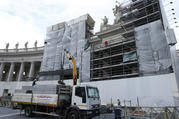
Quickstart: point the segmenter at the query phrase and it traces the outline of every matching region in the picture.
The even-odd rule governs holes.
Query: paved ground
[[[23,111],[21,115],[20,116],[20,111],[18,110],[13,110],[8,108],[0,107],[0,119],[57,119],[54,117],[43,115],[34,115],[36,116],[32,118],[28,117],[25,117],[24,113]],[[104,114],[99,117],[95,117],[94,119],[114,119],[114,114],[113,113],[111,114]]]
[[[20,116],[20,111],[18,110],[13,110],[8,108],[0,107],[0,119],[32,119],[32,118],[28,117],[30,118],[26,117],[25,118],[24,111],[23,113],[22,111]],[[54,119],[56,118],[48,116],[40,115],[35,115],[37,116],[33,118],[34,119]]]
[[[98,117],[93,118],[95,119],[115,119],[114,113],[109,113],[111,114],[102,114]]]

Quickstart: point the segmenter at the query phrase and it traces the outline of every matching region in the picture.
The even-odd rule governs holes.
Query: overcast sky
[[[95,31],[98,31],[101,22],[101,18],[105,17],[106,15],[109,19],[109,23],[112,24],[114,18],[113,14],[112,9],[115,5],[115,0],[0,0],[0,49],[4,49],[5,48],[5,44],[9,42],[10,44],[10,48],[15,48],[15,44],[19,41],[19,47],[24,47],[24,43],[28,41],[29,43],[29,47],[33,47],[33,45],[36,39],[38,42],[38,46],[43,46],[44,38],[45,40],[46,29],[48,26],[65,21],[67,21],[85,14],[89,13],[96,22],[95,27]],[[164,5],[166,6],[167,12],[170,13],[170,9],[174,7],[175,8],[177,20],[179,19],[179,14],[177,6],[177,3],[179,6],[179,1],[177,0],[163,0],[165,1]],[[174,28],[175,26],[174,21],[170,19],[170,23]],[[169,1],[174,1],[174,5],[168,5]],[[176,30],[178,34],[179,32],[179,28],[175,29]],[[169,18],[171,18],[170,14],[169,14]],[[122,0],[117,0],[120,1]]]

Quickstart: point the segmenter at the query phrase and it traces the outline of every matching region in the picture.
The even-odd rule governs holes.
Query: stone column
[[[2,78],[4,67],[5,66],[4,63],[1,63],[0,70],[0,81],[2,81]]]
[[[11,81],[13,76],[14,68],[14,64],[15,66],[14,62],[12,62],[10,68],[8,76],[7,81]]]
[[[35,66],[35,62],[31,62],[30,70],[29,74],[28,78],[29,76],[29,79],[33,77],[34,76],[34,72],[35,68],[34,70]]]
[[[24,62],[22,62],[20,68],[19,74],[18,77],[18,81],[21,81],[22,79],[23,74],[24,70]]]

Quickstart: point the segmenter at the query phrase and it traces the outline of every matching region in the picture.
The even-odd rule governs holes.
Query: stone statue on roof
[[[6,49],[10,48],[9,47],[9,43],[6,43]]]
[[[6,51],[8,51],[9,45],[9,43],[6,43]]]
[[[107,25],[108,23],[108,19],[105,15],[103,19],[102,18],[103,22],[102,25]]]
[[[121,16],[122,18],[122,10],[121,12],[122,8],[120,4],[119,5],[115,5],[115,8],[111,9],[113,10],[114,17],[115,15],[114,24],[118,24],[120,21]]]
[[[19,45],[18,41],[15,45],[15,49],[17,50]]]
[[[28,41],[24,44],[26,50],[28,47]]]
[[[37,39],[34,44],[34,47],[37,48]]]
[[[105,15],[103,19],[102,18],[103,22],[102,24],[101,22],[100,29],[100,30],[104,30],[104,28],[108,26],[108,19]]]

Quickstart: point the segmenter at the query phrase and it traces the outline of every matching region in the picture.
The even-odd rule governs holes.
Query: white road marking
[[[1,115],[0,118],[12,116],[21,114],[19,113],[11,113],[13,114]]]

